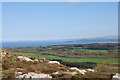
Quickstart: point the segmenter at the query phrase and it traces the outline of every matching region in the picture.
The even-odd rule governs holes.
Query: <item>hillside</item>
[[[107,36],[99,37],[89,38],[81,39],[69,40],[71,42],[118,42],[119,36],[115,35],[113,36]]]
[[[85,80],[86,78],[89,79],[89,78],[97,80],[98,79],[102,80],[105,79],[111,80],[111,78],[114,78],[114,74],[116,76],[118,76],[119,66],[120,65],[118,62],[119,58],[118,53],[119,52],[118,49],[119,47],[117,43],[107,43],[103,44],[88,44],[70,45],[63,45],[36,47],[27,47],[9,48],[4,48],[1,50],[2,62],[2,75],[3,79],[9,78],[9,79],[13,80],[13,78],[19,78],[23,80],[27,78],[27,79],[30,78],[48,78],[54,80],[58,80],[62,78],[64,80],[64,79],[77,80],[81,79]]]
[[[21,80],[25,80],[27,77],[27,79],[30,78],[39,78],[37,79],[44,78],[48,78],[54,80],[59,80],[59,79],[61,80],[61,78],[64,79],[76,80],[77,78],[77,80],[82,79],[84,80],[86,78],[91,78],[97,80],[95,79],[101,78],[101,80],[107,79],[111,79],[111,74],[115,74],[117,73],[117,69],[115,69],[113,70],[114,67],[118,65],[118,64],[111,63],[107,63],[105,62],[102,64],[97,66],[96,68],[92,69],[82,69],[74,67],[68,67],[59,63],[58,61],[50,61],[44,58],[38,57],[29,56],[21,55],[13,55],[10,53],[6,51],[2,51],[1,54],[1,55],[3,58],[2,69],[3,67],[2,72],[2,74],[3,80],[9,78],[9,80],[13,80],[13,78],[20,78]],[[109,71],[108,69],[109,67]]]

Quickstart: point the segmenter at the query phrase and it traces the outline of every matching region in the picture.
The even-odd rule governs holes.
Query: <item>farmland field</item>
[[[32,53],[15,53],[15,52],[12,54],[17,55],[22,55],[33,56],[37,56],[42,57],[48,59],[57,59],[64,60],[72,62],[94,62],[98,63],[105,62],[112,62],[117,63],[118,61],[118,59],[116,58],[74,58],[62,57],[51,55],[42,54]]]
[[[81,60],[82,58],[82,62],[84,58],[87,58],[89,62],[90,61],[92,61],[88,59],[92,59],[93,61],[95,61],[100,62],[102,58],[102,61],[105,60],[116,62],[114,61],[119,58],[118,53],[118,44],[116,43],[110,43],[108,44],[88,44],[72,45],[62,45],[50,46],[34,47],[25,47],[11,48],[7,48],[5,49],[11,52],[20,53],[37,53],[35,54],[29,54],[32,55],[38,56],[42,55],[40,56],[45,57],[49,59],[50,57],[50,59],[54,57],[56,60],[56,58],[68,60],[68,59],[72,61],[74,61],[74,60],[78,62],[80,60],[81,62],[80,58]],[[93,60],[92,57],[93,58],[95,59]],[[109,58],[110,60],[107,59]],[[86,61],[86,59],[84,60]],[[69,58],[66,58],[67,57]],[[98,59],[100,60],[97,60]]]

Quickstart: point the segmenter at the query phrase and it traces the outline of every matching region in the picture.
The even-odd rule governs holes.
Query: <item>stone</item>
[[[27,57],[21,56],[16,57],[23,61],[26,61],[37,62],[40,60],[36,59],[33,60]]]
[[[116,73],[117,74],[113,76],[112,80],[120,80],[120,74]]]
[[[17,74],[21,75],[23,73],[21,72],[15,72],[15,74],[16,74],[19,75]]]
[[[68,74],[73,75],[77,74],[77,72],[63,72],[64,74]]]
[[[40,60],[36,59],[34,61],[38,62]]]
[[[30,72],[30,73],[17,76],[16,78],[51,78],[53,77],[48,74],[39,74],[32,72]]]
[[[96,72],[92,69],[87,69],[87,71]]]
[[[61,64],[57,61],[50,61],[47,63],[55,64],[53,63],[59,64]]]
[[[55,72],[52,74],[61,74],[59,72]]]
[[[33,60],[27,57],[21,56],[16,57],[20,59],[20,60],[29,61],[33,62]]]
[[[74,70],[84,75],[86,71],[87,72],[86,70],[81,70],[75,67],[73,67],[69,69]]]

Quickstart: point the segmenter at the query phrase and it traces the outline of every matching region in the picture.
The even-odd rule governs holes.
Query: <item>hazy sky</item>
[[[76,3],[60,2],[35,2],[11,2],[5,3],[5,1],[2,5],[3,23],[3,41],[11,41],[30,40],[49,40],[68,39],[77,39],[84,38],[97,37],[106,36],[117,35],[118,31],[118,7],[118,3],[112,2],[103,2],[105,3],[99,2],[80,2]]]

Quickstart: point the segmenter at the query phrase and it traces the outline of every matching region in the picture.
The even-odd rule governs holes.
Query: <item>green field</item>
[[[67,47],[69,48],[63,48],[70,51],[78,51],[84,53],[89,53],[87,52],[92,53],[107,53],[111,52],[112,53],[119,53],[116,51],[104,50],[93,50],[87,49],[75,48]],[[49,49],[43,49],[44,50],[63,50],[61,49],[51,49],[47,48]],[[41,50],[42,50],[42,49],[41,49]]]
[[[12,54],[17,55],[22,55],[33,56],[37,56],[48,59],[57,59],[66,60],[72,62],[94,62],[98,63],[105,62],[111,62],[118,63],[118,59],[114,58],[74,58],[62,57],[50,55],[41,54],[33,53],[15,53],[15,52]]]
[[[86,52],[93,53],[108,53],[108,50],[96,50],[84,49],[75,48],[74,50],[78,50],[78,51],[86,53]]]

